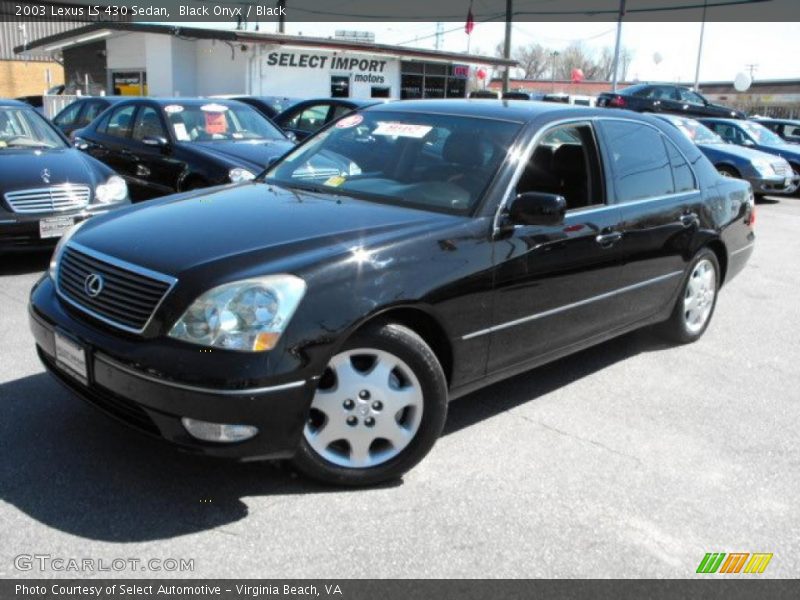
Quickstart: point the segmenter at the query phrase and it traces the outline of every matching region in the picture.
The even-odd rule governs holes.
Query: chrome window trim
[[[669,273],[631,285],[620,288],[568,304],[496,325],[464,335],[461,339],[465,341],[480,336],[498,331],[552,315],[608,298],[672,278],[682,275],[685,271],[674,271]]]
[[[169,286],[153,309],[146,323],[139,329],[127,326],[101,315],[73,300],[63,293],[59,284],[59,270],[61,258],[59,255],[59,263],[56,267],[55,278],[55,286],[57,294],[60,298],[79,310],[104,323],[129,333],[142,334],[147,328],[164,301],[177,283],[178,279],[110,256],[94,250],[76,242],[69,241],[63,249],[71,248],[101,261],[125,270],[169,284]]]
[[[271,386],[255,388],[231,389],[210,388],[179,383],[143,373],[120,363],[100,353],[95,353],[95,359],[132,376],[152,382],[161,385],[192,392],[214,395],[237,396],[244,396],[288,390],[304,386],[306,382],[302,380]]]

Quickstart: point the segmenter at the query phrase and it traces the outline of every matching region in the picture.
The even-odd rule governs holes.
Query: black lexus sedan
[[[721,287],[742,270],[754,246],[754,201],[749,183],[721,177],[700,151],[668,123],[643,115],[542,103],[422,100],[375,106],[347,116],[287,154],[257,180],[172,196],[89,221],[58,245],[51,270],[33,288],[30,299],[30,324],[41,360],[59,381],[112,416],[188,451],[242,459],[288,457],[307,475],[337,484],[370,484],[400,476],[429,453],[445,422],[448,400],[645,325],[657,325],[670,339],[684,343],[698,341],[710,323]],[[309,162],[322,154],[338,155],[344,170],[309,178]],[[363,163],[360,157],[385,156],[379,164]],[[350,153],[366,146],[375,152]]]
[[[0,252],[21,248],[53,245],[57,239],[75,224],[92,216],[129,203],[125,182],[108,167],[72,148],[62,134],[32,107],[21,102],[10,100],[0,100],[0,212]]]
[[[597,107],[622,108],[639,112],[664,112],[696,117],[718,117],[743,119],[747,116],[742,112],[722,105],[714,104],[709,101],[700,94],[687,87],[665,84],[637,84],[615,92],[600,93],[597,98]]]
[[[97,97],[85,97],[71,103],[66,106],[53,117],[52,122],[70,139],[73,132],[79,129],[87,126],[102,112],[110,106],[127,98],[123,96],[99,96]]]
[[[252,179],[272,161],[292,148],[294,144],[272,123],[251,107],[231,100],[171,98],[165,99],[137,98],[114,104],[88,126],[75,132],[74,141],[77,147],[113,168],[128,181],[133,199],[141,200],[187,190]]]

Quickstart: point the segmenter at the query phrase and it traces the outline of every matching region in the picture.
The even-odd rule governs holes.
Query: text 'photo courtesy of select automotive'
[[[385,0],[57,0],[0,1],[0,598],[52,599],[439,598],[798,598],[800,567],[800,342],[800,6],[790,0]]]

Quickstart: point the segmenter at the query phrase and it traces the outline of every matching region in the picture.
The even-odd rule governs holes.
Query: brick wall
[[[47,87],[46,70],[50,69],[51,86],[65,83],[63,68],[56,62],[40,62],[32,61],[28,62],[16,60],[0,60],[0,98],[13,98],[21,96],[36,95],[42,94]]]

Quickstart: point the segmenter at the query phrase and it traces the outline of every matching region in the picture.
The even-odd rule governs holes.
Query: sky
[[[800,78],[800,23],[748,23],[708,22],[706,26],[700,74],[700,81],[732,81],[738,72],[749,71],[748,65],[755,64],[754,79]],[[630,22],[623,24],[622,44],[633,52],[633,59],[628,79],[693,82],[700,34],[700,23],[652,23]],[[540,23],[520,22],[513,25],[511,43],[515,46],[536,43],[558,50],[575,41],[582,41],[586,47],[598,52],[605,46],[614,47],[616,22],[558,23]],[[333,36],[336,29],[343,29],[375,32],[376,43],[399,44],[409,47],[434,48],[436,23],[297,23],[287,22],[286,33],[325,37]],[[504,35],[505,23],[476,23],[469,44],[471,53],[491,54]],[[440,49],[463,52],[467,50],[468,38],[461,23],[442,23],[444,34]],[[261,31],[274,31],[275,23],[262,23]],[[656,53],[661,57],[660,63],[655,60]]]

